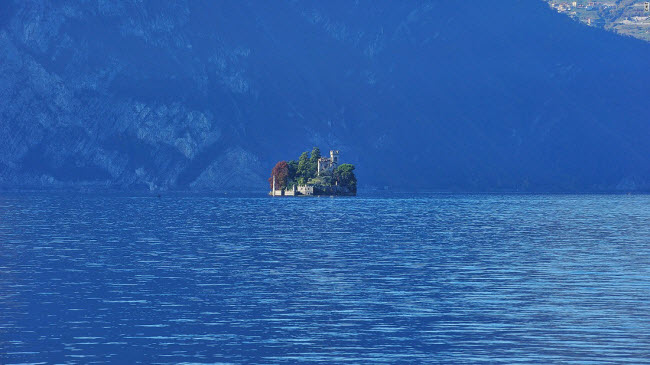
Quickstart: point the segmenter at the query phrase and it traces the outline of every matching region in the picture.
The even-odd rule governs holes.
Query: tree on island
[[[354,192],[356,193],[356,189],[357,181],[356,177],[353,171],[355,169],[354,165],[350,164],[341,164],[334,172],[334,177],[336,182],[337,180],[338,185],[350,188]]]
[[[275,188],[277,189],[286,188],[288,180],[289,174],[289,167],[286,161],[279,161],[272,170],[271,175],[269,179],[270,188],[273,189],[273,177],[275,177]]]
[[[310,161],[309,152],[306,151],[301,154],[298,161],[298,165],[296,173],[296,177],[297,179],[301,179],[305,181],[310,178]]]
[[[315,177],[317,175],[318,169],[318,161],[321,157],[321,153],[319,148],[317,147],[313,147],[311,154],[310,161],[310,168],[309,172],[311,177]]]
[[[292,160],[287,162],[288,169],[287,186],[294,180],[297,174],[298,166],[298,161]]]

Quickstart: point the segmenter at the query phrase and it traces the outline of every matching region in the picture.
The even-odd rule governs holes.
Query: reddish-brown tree
[[[272,170],[271,175],[269,179],[270,188],[273,189],[273,176],[275,176],[276,182],[276,190],[281,188],[286,187],[288,174],[289,174],[289,170],[288,165],[286,161],[279,161]]]

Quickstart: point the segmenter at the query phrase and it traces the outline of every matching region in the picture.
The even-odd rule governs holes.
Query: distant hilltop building
[[[330,150],[330,158],[324,157],[319,158],[318,163],[317,175],[320,176],[322,172],[330,172],[334,170],[338,166],[339,158],[339,150]]]

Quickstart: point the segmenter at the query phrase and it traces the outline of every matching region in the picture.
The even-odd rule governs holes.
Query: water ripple
[[[0,198],[0,363],[296,363],[570,363],[591,364],[650,363],[650,196],[616,196],[424,195],[330,199],[225,198],[188,196],[152,197],[9,195]]]

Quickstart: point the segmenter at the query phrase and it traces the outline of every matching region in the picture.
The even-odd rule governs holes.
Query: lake
[[[272,198],[264,196],[184,195],[140,196],[38,193],[0,195],[0,364],[31,363],[360,363],[435,363],[513,364],[522,363],[637,364],[650,362],[650,195],[499,195],[423,194],[360,195],[354,198]]]

